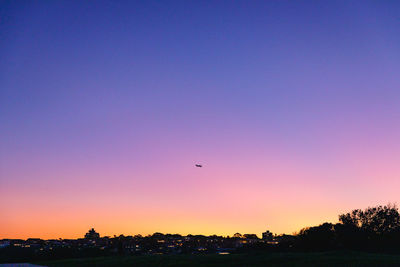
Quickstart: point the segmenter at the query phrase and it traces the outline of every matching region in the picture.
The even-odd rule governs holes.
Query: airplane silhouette
[[[200,164],[195,164],[196,167],[202,167],[202,165]]]

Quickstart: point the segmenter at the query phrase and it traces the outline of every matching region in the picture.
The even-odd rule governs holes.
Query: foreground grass
[[[324,252],[322,253],[265,253],[243,254],[219,255],[171,255],[137,256],[106,257],[60,260],[55,261],[39,262],[37,264],[48,266],[130,266],[149,266],[153,267],[160,266],[191,266],[189,267],[204,266],[214,267],[221,266],[315,266],[400,266],[400,255],[371,254],[367,253],[349,252]]]

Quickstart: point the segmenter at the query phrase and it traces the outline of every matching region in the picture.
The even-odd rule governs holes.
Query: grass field
[[[95,258],[73,259],[43,262],[36,263],[47,266],[150,266],[154,267],[159,266],[188,266],[192,267],[201,266],[238,266],[242,267],[247,266],[400,266],[400,255],[373,254],[353,252],[325,252],[321,253],[268,253],[246,254],[216,255],[169,255],[137,256],[105,257]]]

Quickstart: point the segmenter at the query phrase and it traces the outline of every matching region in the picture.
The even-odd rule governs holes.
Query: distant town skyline
[[[217,235],[231,235],[237,232],[262,234],[266,229],[278,234],[295,232],[303,227],[338,221],[337,215],[356,208],[399,202],[400,174],[400,1],[43,1],[0,1],[0,238],[78,238],[93,226],[101,235],[167,233]]]

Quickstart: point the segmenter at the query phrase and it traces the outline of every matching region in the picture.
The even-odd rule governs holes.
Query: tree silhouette
[[[397,207],[393,204],[389,204],[384,206],[370,207],[364,210],[357,209],[345,214],[339,215],[339,221],[344,225],[354,226],[363,230],[369,232],[377,234],[383,234],[391,232],[396,231],[400,228],[400,215]]]

